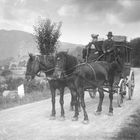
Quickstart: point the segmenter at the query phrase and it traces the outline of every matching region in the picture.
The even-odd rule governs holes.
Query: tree
[[[0,75],[0,76],[7,77],[11,76],[13,74],[12,71],[8,70],[3,70]]]
[[[44,55],[49,54],[55,52],[56,49],[58,44],[58,40],[60,36],[60,29],[62,24],[61,22],[57,23],[51,23],[53,22],[49,19],[39,19],[38,23],[34,27],[35,34],[34,32],[36,43],[37,41],[38,46],[37,46],[41,54]]]
[[[134,67],[135,66],[140,66],[140,38],[136,38],[130,41],[130,45],[132,46],[133,50],[133,57],[132,58]]]

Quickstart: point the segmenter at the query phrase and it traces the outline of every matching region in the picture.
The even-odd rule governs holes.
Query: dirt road
[[[56,107],[57,115],[56,120],[49,120],[50,115],[51,111],[51,101],[50,99],[43,101],[25,105],[5,110],[0,111],[0,140],[88,140],[92,139],[96,140],[103,140],[107,139],[108,140],[119,132],[120,128],[124,126],[126,121],[128,122],[130,118],[129,117],[136,109],[136,108],[140,107],[140,92],[139,94],[140,88],[139,84],[140,82],[140,69],[135,69],[135,76],[136,84],[133,99],[129,102],[126,98],[123,105],[120,109],[117,106],[116,96],[114,96],[114,116],[107,116],[108,111],[109,101],[108,95],[106,92],[103,107],[103,113],[99,116],[95,116],[94,113],[97,107],[98,99],[98,94],[95,99],[91,99],[87,93],[86,96],[86,104],[90,122],[87,126],[81,123],[83,119],[83,114],[81,111],[78,122],[72,122],[71,117],[73,116],[73,112],[70,112],[69,109],[70,98],[69,94],[65,95],[65,113],[66,117],[65,121],[59,121],[60,111],[59,99],[58,96],[56,102]]]

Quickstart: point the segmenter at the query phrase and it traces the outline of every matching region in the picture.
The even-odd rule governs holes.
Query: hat
[[[94,38],[98,38],[99,35],[97,34],[91,34],[91,37]]]
[[[113,36],[112,32],[108,32],[107,36]]]

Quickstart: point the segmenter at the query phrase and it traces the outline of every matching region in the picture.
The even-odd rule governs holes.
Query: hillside
[[[0,56],[0,60],[6,59],[10,57],[16,58],[15,57],[19,56],[17,55],[26,55],[30,52],[34,53],[38,52],[36,45],[37,47],[37,45],[32,34],[26,32],[14,30],[9,30],[11,31],[5,30],[0,30],[0,50],[1,54]],[[78,45],[65,42],[61,42],[60,41],[58,50],[60,51],[65,50],[69,50],[70,52],[74,50],[77,46],[81,46],[82,45]]]
[[[9,57],[18,57],[16,56],[22,53],[22,55],[24,55],[28,52],[36,51],[35,46],[36,45],[32,34],[21,31],[12,30],[10,31],[4,30],[0,30],[0,50],[1,54],[0,56],[0,60],[3,59],[5,59]]]

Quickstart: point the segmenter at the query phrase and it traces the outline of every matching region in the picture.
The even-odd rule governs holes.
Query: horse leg
[[[79,96],[77,97],[78,107],[78,111],[81,112],[81,105]]]
[[[84,118],[83,123],[86,124],[87,124],[89,120],[88,117],[86,110],[86,107],[84,99],[84,92],[83,88],[79,88],[78,92],[79,91],[80,98],[80,102],[83,110],[84,116]]]
[[[113,114],[113,106],[112,102],[113,100],[113,96],[112,87],[109,94],[110,103],[109,108],[109,114],[107,115],[112,116]]]
[[[110,105],[109,106],[109,111],[108,115],[111,116],[113,115],[113,103],[112,105],[113,99],[113,89],[114,77],[114,73],[112,71],[112,75],[109,80],[110,85],[109,92]]]
[[[75,113],[72,119],[72,121],[77,121],[78,119],[79,112],[78,109],[78,99],[77,92],[75,91],[71,93],[73,93],[73,102],[75,106]]]
[[[64,96],[64,88],[59,89],[60,91],[60,102],[59,100],[61,107],[61,120],[64,120],[65,116],[64,115],[64,106],[63,108],[64,102],[63,98]]]
[[[74,111],[74,107],[75,105],[74,101],[74,97],[72,93],[74,91],[71,91],[71,98],[70,107],[70,111]],[[81,107],[79,102],[79,98],[77,96],[78,108],[79,113],[81,111]]]
[[[99,102],[96,113],[94,114],[96,115],[100,115],[102,110],[102,105],[104,97],[104,91],[103,93],[102,89],[98,89],[99,95]]]
[[[73,92],[70,88],[71,96],[70,109],[70,111],[74,111],[74,99],[72,91]]]
[[[50,119],[53,120],[55,119],[56,110],[55,109],[55,92],[56,88],[55,90],[50,84],[51,93],[52,97],[52,113]]]

